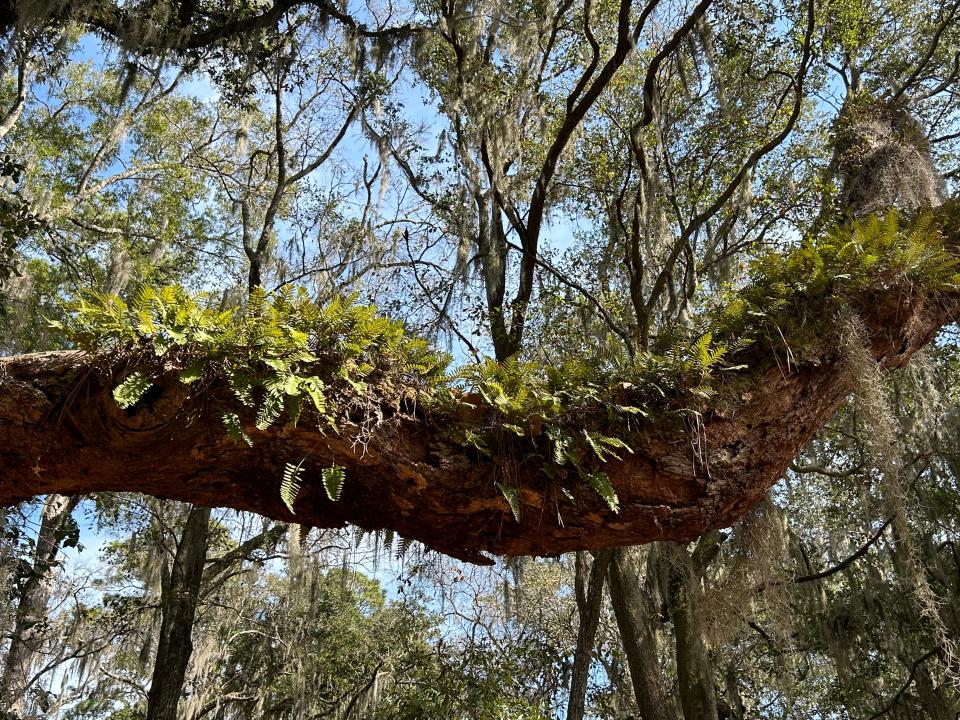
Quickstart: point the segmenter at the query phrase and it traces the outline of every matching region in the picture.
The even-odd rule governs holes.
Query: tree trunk
[[[385,421],[357,443],[349,425],[337,436],[302,418],[299,426],[256,431],[251,410],[238,406],[224,380],[202,387],[182,385],[173,371],[160,376],[144,400],[125,411],[117,406],[110,391],[141,361],[125,360],[122,371],[108,358],[67,352],[26,355],[0,360],[0,502],[10,503],[43,493],[73,494],[115,490],[140,492],[212,506],[227,506],[316,527],[339,527],[349,522],[368,529],[387,528],[448,554],[475,562],[490,562],[481,552],[517,555],[553,554],[662,540],[689,541],[714,528],[730,526],[761,498],[849,393],[855,380],[840,348],[826,345],[816,361],[776,365],[767,349],[757,346],[734,356],[751,369],[736,376],[737,392],[723,393],[712,407],[703,402],[697,423],[685,423],[679,408],[663,407],[626,438],[634,453],[602,464],[619,497],[620,512],[612,512],[596,493],[562,468],[544,467],[551,453],[545,434],[520,442],[491,459],[451,440],[449,427],[478,421],[453,410],[417,410],[418,415],[397,416],[397,407],[381,406]],[[883,368],[900,367],[960,311],[960,293],[932,292],[913,284],[879,280],[851,304],[865,325],[869,352]],[[283,503],[279,489],[285,464],[302,462],[304,482],[292,515]],[[319,477],[333,462],[345,467],[347,480],[339,501],[331,502]],[[231,441],[220,419],[224,410],[237,410],[255,447]],[[513,477],[521,507],[519,523],[491,477]]]
[[[579,618],[579,627],[571,679],[567,715],[567,720],[582,720],[585,710],[585,703],[593,652],[603,601],[603,588],[611,554],[611,550],[602,550],[596,553],[588,574],[585,552],[578,552],[576,558],[576,570],[575,589]],[[587,580],[587,588],[583,587]]]
[[[676,646],[676,657],[680,702],[685,720],[718,720],[717,698],[713,680],[713,667],[703,637],[700,578],[694,570],[690,555],[685,546],[670,542],[666,560],[670,563],[671,577],[669,594],[670,614],[673,621]]]
[[[14,619],[14,627],[0,682],[0,707],[16,714],[22,713],[30,681],[30,674],[38,651],[43,641],[48,604],[52,590],[55,561],[61,545],[66,524],[80,498],[51,494],[46,498],[41,515],[40,527],[28,576],[23,585]]]
[[[190,508],[175,555],[171,572],[161,591],[161,627],[148,701],[146,720],[176,720],[178,703],[182,694],[186,672],[192,652],[192,632],[203,576],[209,532],[210,508],[195,505]]]
[[[676,709],[658,660],[655,631],[653,625],[654,612],[650,602],[638,584],[637,575],[630,560],[628,548],[617,548],[613,553],[609,568],[611,602],[627,659],[636,700],[642,720],[679,720]]]

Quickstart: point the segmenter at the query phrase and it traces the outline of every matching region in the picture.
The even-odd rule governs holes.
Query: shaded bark
[[[587,572],[586,553],[582,552],[577,553],[576,564],[575,590],[579,619],[578,634],[571,679],[566,720],[582,720],[585,710],[585,702],[595,642],[603,601],[603,589],[611,555],[611,550],[602,550],[596,553],[591,567]]]
[[[22,586],[14,619],[14,627],[0,680],[0,708],[16,713],[22,713],[30,679],[30,673],[44,637],[47,608],[53,585],[53,573],[67,522],[80,498],[51,494],[45,500],[41,515],[33,560],[29,568],[24,569],[28,574]]]
[[[638,579],[627,549],[617,548],[613,553],[609,568],[610,597],[627,660],[641,720],[680,720],[658,659],[655,632],[653,624],[655,613],[648,599],[639,586]]]
[[[192,638],[194,621],[201,588],[208,544],[210,508],[193,505],[189,510],[181,537],[177,547],[171,571],[161,590],[161,626],[150,690],[148,696],[147,720],[176,720],[179,701],[182,694],[185,676],[193,648]]]
[[[728,664],[724,674],[724,682],[725,698],[720,708],[721,712],[721,720],[744,720],[745,716],[746,710],[739,692],[737,672],[733,662]]]

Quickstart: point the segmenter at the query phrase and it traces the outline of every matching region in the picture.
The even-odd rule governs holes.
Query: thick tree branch
[[[703,407],[696,436],[678,414],[666,411],[649,419],[629,439],[635,454],[603,465],[620,498],[620,513],[614,513],[582,482],[544,473],[548,450],[525,441],[490,458],[450,441],[448,427],[459,419],[440,415],[398,416],[383,407],[387,419],[358,444],[356,427],[332,435],[302,421],[296,429],[254,430],[252,417],[245,417],[253,448],[229,440],[219,417],[232,395],[227,387],[184,385],[175,377],[161,377],[147,396],[126,412],[118,408],[111,393],[126,368],[111,368],[103,359],[74,352],[43,353],[0,359],[0,502],[11,503],[42,493],[76,494],[121,490],[257,512],[272,518],[327,528],[352,523],[368,528],[389,528],[454,556],[483,562],[482,553],[549,554],[663,540],[690,540],[710,530],[729,526],[759,500],[842,402],[855,383],[848,364],[833,345],[815,362],[780,369],[762,348],[742,359],[752,367],[749,390],[713,408]],[[867,327],[871,355],[884,368],[900,367],[960,311],[960,293],[932,293],[917,285],[880,280],[850,302]],[[294,517],[283,504],[278,490],[285,463],[302,461],[305,471]],[[340,501],[330,502],[320,480],[321,470],[335,463],[346,467],[347,480]],[[496,484],[506,476],[519,491],[521,518],[517,523]]]
[[[139,53],[199,50],[262,31],[275,29],[288,12],[301,8],[313,8],[321,17],[334,20],[354,37],[372,40],[410,38],[420,31],[417,25],[409,23],[389,27],[373,28],[359,21],[335,2],[328,0],[276,0],[258,13],[244,13],[239,6],[229,3],[205,7],[206,12],[200,13],[194,2],[180,2],[179,7],[183,12],[164,15],[165,25],[144,17],[142,7],[128,8],[108,0],[89,0],[85,2],[65,2],[53,4],[46,19],[49,23],[74,22],[99,31],[113,38],[122,46]],[[9,31],[21,16],[33,17],[34,11],[22,12],[19,7],[28,4],[23,0],[10,0],[10,14],[0,18],[0,36]]]

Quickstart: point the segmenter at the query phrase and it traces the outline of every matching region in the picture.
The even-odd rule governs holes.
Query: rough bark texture
[[[182,535],[178,544],[169,578],[163,585],[161,595],[161,625],[150,690],[148,695],[147,720],[176,720],[178,704],[182,695],[185,676],[192,652],[192,635],[206,557],[209,533],[210,508],[193,506],[188,513]]]
[[[251,432],[253,448],[229,440],[219,418],[224,389],[210,388],[198,394],[172,377],[163,379],[131,410],[119,410],[110,393],[124,369],[103,372],[96,358],[73,352],[42,353],[0,359],[0,502],[11,503],[42,493],[78,494],[99,491],[134,491],[211,506],[225,506],[318,527],[338,527],[350,522],[369,529],[389,528],[450,555],[483,563],[481,552],[517,555],[546,555],[663,540],[688,541],[711,529],[730,525],[759,500],[848,394],[854,382],[839,350],[800,366],[771,363],[770,356],[749,358],[769,370],[755,370],[750,390],[706,413],[696,435],[676,422],[650,421],[647,428],[630,439],[635,453],[603,466],[620,496],[620,513],[611,512],[591,489],[577,482],[572,503],[542,471],[543,457],[521,451],[497,463],[446,443],[437,418],[387,420],[361,445],[307,426]],[[858,302],[873,357],[887,369],[904,365],[960,308],[956,295],[931,295],[916,287],[879,283]],[[279,487],[285,463],[304,460],[304,485],[291,516],[281,500]],[[346,467],[347,481],[339,502],[329,501],[320,481],[320,470],[334,462]],[[496,484],[506,473],[519,490],[524,512],[517,523]]]
[[[694,569],[689,552],[685,546],[673,544],[665,544],[670,570],[669,609],[674,628],[678,691],[684,718],[691,720],[718,720],[717,698],[713,682],[713,667],[704,641],[703,630],[701,577]]]
[[[657,615],[637,581],[637,576],[626,549],[621,548],[614,550],[609,569],[609,585],[611,602],[627,659],[639,713],[642,720],[680,720],[670,690],[665,684],[657,653],[655,629],[653,623]]]
[[[588,573],[585,552],[577,553],[575,589],[579,618],[578,638],[575,651],[566,720],[582,720],[586,707],[586,698],[597,630],[603,603],[603,592],[607,570],[612,550],[601,550],[596,554]]]

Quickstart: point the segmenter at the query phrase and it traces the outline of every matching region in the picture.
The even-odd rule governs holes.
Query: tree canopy
[[[11,2],[4,23],[5,92],[4,299],[8,356],[2,362],[4,501],[41,493],[135,490],[329,527],[349,522],[396,531],[457,556],[481,560],[481,553],[540,554],[666,539],[687,540],[734,522],[766,493],[852,390],[876,373],[904,365],[956,313],[959,221],[949,196],[956,150],[957,8],[932,13],[850,3],[462,3],[344,7],[318,2],[232,4],[160,1],[134,5],[90,1],[58,4]],[[96,67],[74,61],[82,32],[96,32],[112,55]]]
[[[0,716],[5,720],[408,720],[415,718],[678,720],[956,718],[960,709],[960,393],[956,316],[960,308],[960,3],[922,4],[888,0],[349,0],[0,0],[0,501],[0,568],[9,596],[0,610]]]

